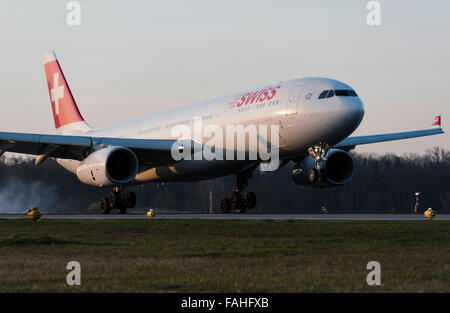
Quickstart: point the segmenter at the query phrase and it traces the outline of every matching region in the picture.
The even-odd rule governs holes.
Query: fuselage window
[[[329,90],[326,97],[327,98],[333,97],[335,95],[334,90]]]

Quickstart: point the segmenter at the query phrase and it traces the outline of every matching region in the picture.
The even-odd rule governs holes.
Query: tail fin
[[[91,129],[85,121],[79,111],[61,68],[54,52],[50,52],[43,55],[44,66],[54,119],[55,127],[58,133],[62,133],[84,131]]]

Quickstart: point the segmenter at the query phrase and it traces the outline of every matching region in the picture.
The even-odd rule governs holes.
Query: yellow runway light
[[[27,214],[30,220],[31,219],[33,221],[34,227],[34,240],[36,240],[36,223],[40,218],[42,215],[40,211],[39,211],[37,207],[32,207],[28,212]]]
[[[147,216],[150,218],[154,217],[156,214],[154,210],[152,209],[151,209],[147,212]]]
[[[436,215],[436,211],[431,208],[428,208],[424,213],[424,217],[428,219],[433,219]]]
[[[39,220],[42,215],[38,209],[37,207],[32,207],[28,212],[27,214],[30,219],[34,221],[35,221]]]

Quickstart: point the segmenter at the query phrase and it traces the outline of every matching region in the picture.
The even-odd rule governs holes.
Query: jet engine
[[[318,187],[329,187],[341,185],[348,183],[352,179],[354,170],[354,164],[353,159],[350,154],[343,150],[335,149],[331,149],[326,157],[319,161],[319,168],[316,168],[316,163],[313,157],[308,156],[303,159],[294,166],[291,171],[291,175],[294,182],[299,185]]]
[[[129,183],[133,181],[138,171],[138,160],[134,152],[127,148],[118,146],[110,146],[93,152],[86,159],[82,161],[78,168],[76,173],[79,180],[86,184],[102,187],[105,186],[115,186]]]

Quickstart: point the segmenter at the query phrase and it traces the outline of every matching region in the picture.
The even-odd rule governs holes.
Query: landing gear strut
[[[109,214],[112,208],[117,209],[118,214],[124,214],[127,212],[127,208],[134,208],[136,204],[136,196],[134,192],[129,192],[125,194],[123,192],[123,186],[119,187],[115,187],[108,197],[103,198],[101,201],[101,206],[102,214]]]
[[[245,213],[246,209],[252,209],[256,207],[256,194],[253,192],[245,192],[244,189],[252,175],[250,170],[249,172],[245,172],[237,174],[237,183],[234,189],[229,198],[223,198],[220,203],[220,208],[222,213],[230,213],[232,209],[237,213]]]

